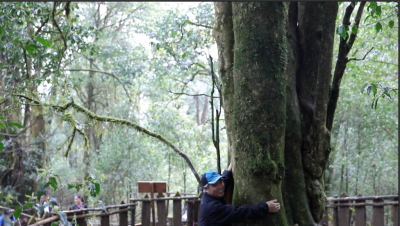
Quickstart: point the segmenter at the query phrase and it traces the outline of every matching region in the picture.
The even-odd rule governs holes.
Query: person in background
[[[14,210],[15,209],[7,208],[4,212],[0,217],[0,226],[12,226],[17,221],[14,215],[13,216]]]
[[[88,208],[87,204],[84,203],[84,199],[79,193],[74,196],[74,200],[75,204],[74,203],[71,207],[72,210],[84,209]],[[83,212],[86,213],[88,213],[88,211]]]
[[[43,193],[43,195],[41,197],[41,202],[43,206],[44,204],[43,214],[42,212],[40,213],[41,217],[42,217],[44,213],[51,213],[51,212],[53,208],[58,209],[60,204],[58,202],[55,198],[50,197],[48,192],[46,189]]]

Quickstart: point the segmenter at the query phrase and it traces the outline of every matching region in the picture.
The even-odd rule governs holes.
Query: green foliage
[[[61,106],[72,101],[96,114],[132,121],[154,133],[159,134],[185,152],[199,173],[209,170],[216,170],[216,156],[211,137],[209,98],[202,96],[194,99],[193,94],[208,94],[212,91],[211,69],[207,58],[215,53],[215,43],[211,34],[214,23],[213,3],[181,3],[177,5],[169,3],[121,2],[91,2],[71,3],[71,15],[64,15],[63,3],[43,2],[2,2],[0,12],[0,37],[3,43],[1,50],[6,58],[0,64],[6,92],[1,94],[5,105],[0,110],[0,129],[10,128],[11,133],[21,132],[23,115],[19,115],[19,121],[5,121],[14,112],[25,112],[24,106],[35,103],[26,99],[14,97],[16,93],[37,98],[42,103]],[[328,185],[330,195],[337,194],[347,191],[349,195],[392,194],[396,189],[398,172],[390,169],[398,165],[397,140],[397,89],[398,23],[396,11],[397,3],[368,2],[359,26],[346,27],[337,22],[337,40],[357,33],[357,39],[348,57],[361,59],[366,55],[365,60],[354,60],[349,62],[342,83],[332,136],[333,150],[327,172],[333,178]],[[81,192],[88,200],[88,204],[102,206],[106,211],[104,203],[111,204],[143,195],[137,193],[137,181],[167,181],[168,191],[197,192],[197,182],[182,157],[160,142],[131,128],[110,122],[101,122],[88,118],[84,112],[74,109],[63,110],[45,106],[43,116],[48,132],[42,135],[46,144],[47,165],[38,172],[39,187],[36,194],[26,195],[29,200],[23,204],[24,208],[41,210],[43,206],[33,204],[39,201],[44,189],[50,187],[67,200],[71,198],[72,191]],[[227,143],[225,130],[220,130],[222,167],[227,166]],[[29,154],[35,152],[35,148],[26,147],[22,149],[29,160],[25,165],[34,169],[36,159]],[[16,193],[7,193],[5,187],[1,191],[8,205],[15,201]],[[10,141],[1,136],[0,150],[11,150]],[[197,116],[201,117],[205,107],[205,124],[196,121]],[[0,158],[0,170],[7,169],[5,160]],[[338,184],[342,175],[349,180]],[[342,10],[351,3],[339,4]],[[23,176],[36,178],[37,173]],[[225,127],[222,119],[220,129]],[[53,22],[58,23],[59,31]],[[56,10],[52,17],[54,5]],[[89,97],[90,89],[93,95]]]
[[[336,111],[331,143],[332,147],[332,152],[330,156],[329,165],[325,173],[328,196],[339,195],[345,192],[350,196],[363,195],[372,195],[393,194],[397,193],[398,172],[392,169],[397,167],[398,163],[397,141],[398,131],[398,100],[393,96],[397,96],[398,84],[398,52],[397,15],[394,10],[398,3],[386,3],[382,2],[376,3],[368,2],[357,31],[357,38],[348,57],[362,60],[353,60],[348,63],[341,85],[340,95]],[[378,21],[382,24],[382,28],[377,34],[376,25]],[[346,5],[341,3],[340,10],[344,10]],[[376,8],[372,17],[372,9]],[[338,40],[335,43],[337,49]]]

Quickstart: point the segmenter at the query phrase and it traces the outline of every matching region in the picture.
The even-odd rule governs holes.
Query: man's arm
[[[236,223],[241,222],[247,219],[260,218],[264,216],[268,211],[268,207],[267,203],[263,202],[256,205],[245,205],[238,207],[231,205],[221,205],[215,206],[211,212],[210,216],[212,223],[217,224]]]

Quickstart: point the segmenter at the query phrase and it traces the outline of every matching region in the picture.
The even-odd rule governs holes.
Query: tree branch
[[[364,56],[362,59],[351,58],[347,60],[347,63],[351,61],[352,60],[358,61],[365,60],[366,56],[371,52],[374,47],[372,47]]]
[[[67,48],[67,46],[66,41],[60,28],[59,27],[59,26],[56,20],[55,19],[56,2],[54,2],[53,10],[52,13],[52,17],[53,23],[57,29],[63,41],[64,45],[64,49],[63,53]]]
[[[348,43],[349,36],[347,34],[346,39],[340,38],[339,51],[332,82],[329,100],[327,110],[326,128],[330,131],[332,130],[334,116],[339,96],[340,86],[347,64],[349,60],[348,60],[347,56],[356,38],[355,33],[353,36],[352,34]],[[354,9],[355,3],[356,2],[352,2],[346,9],[345,15],[343,19],[343,26],[350,26],[350,21],[351,15]],[[358,24],[362,15],[362,11],[358,10],[355,23],[357,24],[357,18],[358,20]],[[365,2],[360,2],[360,8],[364,8]]]
[[[193,25],[206,28],[211,29],[212,29],[214,28],[206,25],[205,25],[194,23],[189,21],[186,23]]]
[[[134,129],[151,137],[155,138],[165,144],[171,148],[182,157],[186,161],[195,177],[200,184],[200,178],[191,161],[186,154],[173,144],[160,135],[152,132],[144,128],[133,122],[128,120],[98,115],[83,107],[78,105],[72,100],[72,101],[62,106],[46,104],[42,104],[44,106],[49,106],[59,111],[65,112],[68,108],[72,108],[79,112],[84,114],[87,117],[93,120],[100,122],[108,122],[121,125],[125,125]],[[21,94],[16,94],[16,96],[23,98],[37,104],[41,104],[39,101]]]
[[[210,96],[206,94],[194,94],[180,93],[173,92],[169,90],[166,90],[170,93],[180,95],[195,96],[205,96],[210,97],[212,96]],[[219,97],[213,97],[214,98],[221,98]]]
[[[217,165],[218,173],[221,173],[220,155],[219,138],[219,120],[220,114],[217,109],[216,112],[216,129],[214,129],[214,111],[213,96],[216,85],[215,75],[213,69],[213,60],[211,56],[209,55],[211,71],[212,82],[211,101],[210,100],[211,106],[211,114],[212,120],[211,118],[212,134],[212,138],[215,149],[216,147],[217,157]],[[218,90],[219,92],[219,88],[217,86]]]
[[[354,24],[353,26],[358,27],[360,22],[361,17],[363,12],[363,9],[366,3],[367,2],[361,2],[359,7],[357,13]],[[357,33],[355,33],[351,32],[350,38],[347,45],[348,45],[348,49],[350,49],[352,47],[357,36]]]
[[[133,103],[133,101],[130,96],[128,91],[120,79],[115,75],[109,72],[99,70],[91,69],[67,69],[65,70],[72,71],[88,71],[101,73],[112,76],[114,78],[120,83],[125,91],[130,102]]]

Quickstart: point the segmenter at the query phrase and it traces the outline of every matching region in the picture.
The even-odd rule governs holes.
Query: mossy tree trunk
[[[327,128],[326,123],[331,76],[333,43],[335,31],[335,23],[338,7],[336,2],[289,3],[277,2],[215,2],[216,23],[213,33],[218,45],[219,53],[219,73],[222,83],[222,96],[229,146],[230,160],[233,164],[235,187],[233,199],[234,205],[252,204],[277,198],[283,208],[276,214],[269,214],[263,219],[246,221],[243,225],[313,225],[319,221],[324,211],[325,200],[323,174],[330,151],[330,132]]]

